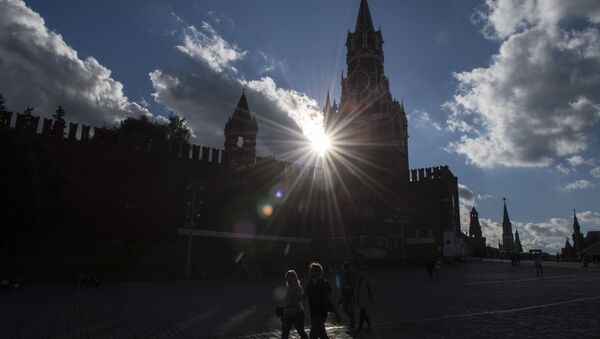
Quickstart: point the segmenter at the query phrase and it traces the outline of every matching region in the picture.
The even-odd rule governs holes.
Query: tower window
[[[243,145],[243,137],[241,136],[239,136],[236,144],[237,146],[237,147],[241,148]]]

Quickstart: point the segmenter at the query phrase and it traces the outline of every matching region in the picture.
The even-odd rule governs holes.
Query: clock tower
[[[359,12],[354,32],[349,32],[346,40],[347,54],[346,58],[347,76],[342,75],[341,86],[341,99],[338,111],[326,110],[326,130],[340,150],[340,156],[355,166],[355,176],[362,175],[371,177],[384,187],[408,181],[407,120],[403,105],[392,97],[388,79],[384,72],[383,36],[380,30],[375,31],[367,0],[361,0]]]

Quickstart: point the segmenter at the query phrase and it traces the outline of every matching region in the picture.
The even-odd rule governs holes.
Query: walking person
[[[309,339],[304,329],[304,309],[300,300],[297,300],[304,292],[302,287],[299,281],[297,273],[293,270],[288,270],[285,275],[286,285],[286,291],[284,307],[282,317],[282,332],[281,339],[288,339],[293,324],[301,339]]]
[[[349,320],[349,331],[353,331],[355,323],[355,311],[352,302],[354,292],[355,288],[355,284],[357,280],[356,272],[354,270],[352,263],[345,261],[342,266],[343,272],[341,285],[342,291],[342,298],[341,300],[343,308],[344,313],[348,316]]]
[[[329,283],[323,277],[323,268],[321,264],[315,262],[310,264],[309,269],[309,273],[310,279],[303,294],[289,302],[299,301],[308,297],[309,301],[309,309],[311,316],[311,327],[309,335],[310,339],[316,339],[318,338],[325,339],[329,338],[326,332],[325,323],[329,312],[334,312],[336,321],[339,321],[340,316],[333,299],[332,290]]]
[[[353,333],[357,334],[361,332],[364,324],[367,323],[367,328],[366,332],[369,333],[372,329],[371,321],[368,315],[367,309],[372,306],[374,306],[373,295],[369,280],[364,273],[364,269],[362,266],[358,271],[358,275],[355,288],[353,300],[354,307],[359,310],[359,325],[357,331]]]
[[[536,277],[543,277],[542,263],[542,259],[541,254],[537,254],[534,259],[534,262],[536,270]]]

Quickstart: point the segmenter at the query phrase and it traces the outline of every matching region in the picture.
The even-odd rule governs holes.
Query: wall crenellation
[[[442,179],[446,177],[451,173],[448,166],[438,166],[434,167],[423,168],[413,169],[410,170],[410,177],[409,182],[419,182],[423,181],[430,180]]]

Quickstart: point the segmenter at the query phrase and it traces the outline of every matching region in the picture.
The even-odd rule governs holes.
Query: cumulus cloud
[[[585,159],[581,156],[579,155],[575,155],[575,156],[568,158],[567,159],[567,160],[571,166],[589,165],[593,165],[594,163],[593,159]]]
[[[591,168],[590,173],[591,175],[596,178],[600,178],[600,167],[596,167],[592,169]]]
[[[431,126],[434,129],[438,131],[442,131],[442,128],[438,122],[433,121],[430,117],[429,113],[423,110],[415,110],[411,115],[410,113],[408,117],[413,126],[418,128],[422,128]]]
[[[600,213],[596,212],[589,211],[585,211],[583,212],[578,212],[577,214],[578,220],[582,223],[600,225]]]
[[[449,144],[447,149],[465,156],[469,162],[481,167],[508,166],[548,166],[558,158],[573,156],[589,148],[593,134],[592,129],[600,119],[600,76],[600,32],[594,24],[599,23],[600,1],[525,0],[521,1],[503,0],[495,1],[487,0],[485,9],[478,14],[484,25],[483,32],[487,37],[500,40],[501,47],[488,66],[454,74],[460,84],[453,98],[443,105],[450,113],[448,125],[451,130],[460,134],[459,139]]]
[[[552,218],[546,222],[536,223],[526,223],[521,227],[526,231],[525,236],[525,240],[523,241],[523,245],[529,248],[540,248],[549,251],[558,251],[565,243],[565,239],[570,236],[572,231],[570,221],[560,218]]]
[[[197,62],[192,65],[193,70],[154,70],[149,75],[155,91],[153,95],[155,101],[184,116],[195,132],[196,142],[216,147],[222,147],[224,140],[223,129],[228,118],[233,112],[244,87],[250,108],[256,116],[259,123],[257,150],[264,155],[274,153],[284,158],[298,148],[298,143],[304,143],[313,136],[323,132],[323,119],[317,101],[300,92],[279,87],[273,78],[267,76],[253,80],[246,79],[235,67],[235,63],[245,57],[249,53],[228,42],[209,24],[203,23],[199,29],[193,26],[185,28],[183,32],[183,44],[175,47]]]
[[[461,224],[461,229],[468,229],[470,222],[470,215],[471,209],[485,199],[491,198],[491,195],[485,194],[479,194],[475,192],[467,186],[462,184],[458,184],[459,204],[459,208]],[[484,232],[484,236],[487,237],[484,229],[482,223],[482,229]]]
[[[7,100],[7,106],[12,110],[21,111],[28,105],[35,107],[35,114],[46,116],[52,115],[59,104],[67,110],[68,119],[84,123],[96,125],[111,124],[118,120],[129,116],[152,115],[145,107],[128,99],[123,93],[123,84],[111,77],[111,71],[92,57],[80,58],[76,50],[67,44],[59,34],[48,29],[42,17],[28,7],[20,0],[0,0],[0,91]]]
[[[200,30],[193,26],[186,27],[183,34],[183,45],[176,46],[177,49],[195,59],[206,62],[210,68],[217,72],[221,72],[227,69],[237,74],[237,70],[233,65],[235,62],[244,58],[248,52],[240,49],[236,44],[230,43],[221,37],[213,27],[208,22],[202,22]]]
[[[587,180],[581,179],[579,180],[575,180],[566,184],[560,189],[567,192],[577,190],[596,187],[594,183]]]
[[[555,167],[556,170],[565,175],[569,175],[571,172],[575,171],[575,169],[571,167],[566,166],[562,164],[557,164]]]
[[[502,225],[499,223],[492,220],[488,218],[480,218],[480,224],[482,228],[482,232],[484,237],[486,237],[487,245],[493,247],[497,247],[502,238]]]

